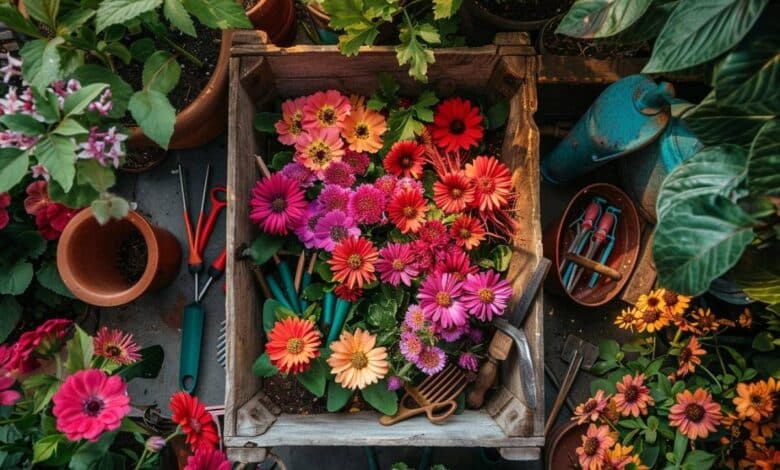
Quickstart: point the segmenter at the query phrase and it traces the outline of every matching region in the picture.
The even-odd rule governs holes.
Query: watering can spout
[[[663,111],[668,108],[670,102],[674,99],[675,91],[671,83],[665,81],[660,83],[653,88],[648,89],[635,100],[636,109],[641,113],[647,115],[655,115]]]

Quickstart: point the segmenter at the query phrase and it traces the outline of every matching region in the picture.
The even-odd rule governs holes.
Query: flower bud
[[[146,450],[152,453],[158,453],[166,446],[166,441],[163,437],[159,436],[152,436],[146,441],[145,446]]]

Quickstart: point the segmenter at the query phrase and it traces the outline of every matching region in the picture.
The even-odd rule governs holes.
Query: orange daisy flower
[[[671,320],[668,315],[664,314],[663,311],[653,308],[648,308],[644,310],[637,310],[637,314],[635,318],[635,327],[638,332],[645,332],[652,333],[661,329],[668,325]]]
[[[336,375],[335,381],[344,387],[352,390],[363,389],[385,377],[389,369],[389,364],[386,359],[388,355],[385,347],[376,347],[376,336],[358,328],[353,335],[346,331],[341,333],[339,340],[331,343],[330,348],[332,352],[327,362],[331,369],[331,373]]]
[[[475,198],[472,206],[479,209],[480,211],[491,212],[502,208],[507,205],[511,196],[512,187],[511,174],[506,166],[494,157],[482,156],[477,156],[472,163],[465,164],[465,172],[468,177],[473,179],[475,186]]]
[[[695,371],[697,365],[701,364],[700,356],[706,355],[706,350],[701,348],[697,338],[694,335],[689,341],[687,345],[682,349],[678,358],[678,367],[676,374],[679,378]]]
[[[721,327],[721,323],[709,309],[699,308],[696,313],[692,313],[692,320],[691,325],[697,329],[701,334],[705,334],[716,331]]]
[[[369,283],[376,279],[374,263],[378,260],[378,252],[372,243],[364,238],[353,236],[338,243],[332,253],[332,257],[328,262],[331,266],[333,274],[333,280],[337,282],[345,282],[351,289],[357,287],[362,288],[365,283]]]
[[[582,446],[578,447],[576,450],[580,466],[585,470],[601,470],[605,460],[608,450],[616,443],[616,437],[607,425],[596,426],[595,424],[590,424],[585,435],[582,436]]]
[[[664,302],[664,310],[667,314],[672,316],[681,315],[686,311],[690,304],[692,297],[683,295],[670,290],[665,290],[662,298]]]
[[[321,344],[320,335],[312,321],[302,319],[298,317],[289,317],[275,323],[273,328],[268,334],[269,341],[266,345],[266,350],[272,364],[285,374],[296,374],[306,371],[311,365],[311,361],[319,356],[319,348]]]
[[[771,416],[774,411],[774,404],[773,397],[774,391],[769,388],[767,382],[763,381],[759,381],[751,384],[741,383],[737,384],[737,396],[732,400],[736,407],[736,411],[741,418],[750,420],[754,422],[758,422]]]
[[[404,234],[410,233],[416,233],[421,227],[428,209],[426,202],[421,193],[415,189],[406,189],[395,193],[392,197],[387,208],[389,220]]]
[[[619,315],[616,318],[614,322],[615,325],[619,326],[619,328],[632,331],[636,325],[637,321],[637,317],[641,315],[641,314],[636,308],[632,307],[627,309],[623,309]]]
[[[425,161],[425,148],[414,141],[399,141],[394,144],[383,160],[383,166],[387,172],[398,177],[409,177],[417,179],[421,177],[423,173],[423,168]]]
[[[693,393],[687,390],[676,395],[676,402],[670,409],[669,419],[671,426],[679,428],[680,432],[692,440],[699,438],[706,438],[710,432],[716,432],[718,425],[722,419],[721,406],[712,399],[712,395],[704,389],[699,388]]]
[[[437,206],[447,214],[451,214],[464,211],[474,200],[475,189],[472,181],[461,171],[446,173],[438,180],[433,184],[434,200]]]
[[[647,414],[647,405],[654,405],[654,400],[650,393],[649,389],[644,383],[645,378],[644,374],[638,373],[633,377],[630,375],[625,375],[621,381],[616,384],[617,393],[613,396],[617,409],[623,416],[627,416],[631,415],[635,417]]]
[[[664,312],[665,304],[664,296],[666,291],[663,289],[652,290],[647,294],[640,295],[636,303],[636,307],[641,311],[652,310],[660,312]]]
[[[755,466],[756,470],[775,470],[780,468],[780,450],[777,450],[772,447],[765,452],[766,455],[760,458],[755,460]]]
[[[460,215],[453,223],[450,230],[450,234],[455,241],[457,245],[463,247],[467,250],[471,250],[477,247],[485,237],[485,230],[479,220],[468,215]]]
[[[605,396],[605,392],[602,390],[598,390],[596,394],[585,402],[576,407],[572,420],[576,420],[579,424],[583,424],[588,421],[597,422],[598,420],[607,408],[608,403],[611,397],[609,396]]]
[[[738,320],[739,325],[744,328],[751,328],[753,320],[751,311],[746,307],[739,317]]]
[[[634,460],[632,460],[635,456],[632,454],[633,446],[626,446],[616,443],[614,447],[608,450],[606,454],[602,470],[612,469],[616,470],[619,469],[623,469]]]
[[[387,125],[384,116],[373,110],[363,107],[353,107],[351,113],[344,119],[342,134],[347,142],[350,150],[360,153],[360,152],[375,153],[381,149],[383,144],[381,136],[387,131]]]

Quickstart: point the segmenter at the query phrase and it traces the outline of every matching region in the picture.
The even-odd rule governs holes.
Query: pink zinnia
[[[506,308],[509,300],[512,294],[512,289],[508,282],[501,278],[497,272],[488,269],[488,271],[467,275],[463,285],[464,289],[464,293],[462,300],[471,314],[483,321],[491,321],[494,316],[501,316]]]
[[[425,316],[424,312],[420,306],[416,304],[411,304],[408,308],[404,318],[404,324],[412,330],[416,332],[424,329],[426,325],[425,320]]]
[[[279,173],[274,173],[270,177],[264,178],[256,183],[252,191],[250,219],[264,231],[273,235],[286,235],[289,231],[293,230],[299,221],[305,216],[308,205],[303,192],[295,181]]]
[[[187,458],[187,463],[183,470],[231,470],[232,465],[223,452],[218,449],[201,447],[197,449],[195,453]]]
[[[345,187],[351,187],[355,182],[355,177],[350,166],[342,161],[334,161],[324,170],[323,181],[327,184],[333,184]]]
[[[424,350],[424,345],[421,339],[413,332],[406,332],[401,334],[399,345],[400,353],[409,361],[415,362],[419,355]]]
[[[306,102],[306,97],[300,97],[293,100],[288,100],[282,103],[282,119],[275,124],[275,128],[278,134],[278,140],[285,145],[296,145],[300,140],[303,133],[303,128],[302,124],[304,109]]]
[[[328,129],[333,129],[338,131],[341,127],[345,118],[351,113],[351,107],[348,98],[344,96],[336,90],[318,91],[307,98],[304,108],[303,126],[305,130]]]
[[[341,161],[344,151],[344,144],[337,129],[320,129],[304,133],[300,140],[296,145],[296,149],[295,160],[311,170],[322,180],[324,172],[332,162]]]
[[[370,156],[366,153],[360,152],[355,152],[351,150],[347,149],[343,158],[343,161],[348,164],[356,175],[363,176],[366,172],[370,164]]]
[[[479,366],[479,362],[477,358],[473,353],[469,352],[465,352],[460,355],[458,360],[458,364],[462,369],[473,372],[477,371]]]
[[[323,214],[319,201],[311,201],[308,206],[305,217],[300,220],[295,226],[294,231],[301,242],[307,249],[311,249],[315,247],[317,241],[314,232],[317,223]]]
[[[379,272],[381,280],[397,287],[401,283],[407,286],[411,286],[412,278],[416,277],[419,273],[414,264],[414,255],[408,244],[393,243],[389,243],[379,251],[379,259],[376,264],[377,271]]]
[[[471,261],[469,255],[461,249],[456,247],[450,247],[445,253],[443,259],[436,266],[436,271],[443,273],[451,273],[457,280],[462,281],[466,279],[467,275],[477,273],[477,267],[471,264]]]
[[[326,184],[318,196],[318,200],[320,203],[324,212],[328,212],[336,210],[340,210],[347,212],[352,192],[348,189],[337,185],[328,185]]]
[[[355,225],[354,220],[341,210],[336,210],[326,214],[318,220],[314,230],[314,234],[317,247],[323,249],[328,252],[332,252],[336,245],[342,241],[351,237],[359,237],[361,233],[360,229]]]
[[[462,284],[451,275],[446,273],[433,273],[423,280],[418,293],[418,299],[421,307],[426,315],[426,319],[433,321],[439,326],[444,328],[454,325],[464,325],[467,320],[467,313],[464,304],[458,299],[462,292]]]
[[[0,406],[12,406],[18,401],[21,395],[18,391],[11,389],[15,383],[15,379],[10,376],[0,376]],[[4,374],[6,371],[0,371]]]
[[[116,430],[120,427],[121,421],[130,411],[130,398],[127,392],[127,385],[120,376],[109,376],[101,370],[95,369],[79,371],[68,377],[52,399],[54,404],[53,413],[56,419],[56,428],[66,434],[67,438],[72,441],[86,439],[95,442],[103,432]]]
[[[414,363],[421,371],[430,376],[439,372],[443,369],[446,364],[446,356],[443,350],[434,346],[426,346],[421,352]]]
[[[296,181],[303,188],[309,188],[315,183],[316,179],[314,173],[303,165],[297,162],[290,162],[283,167],[281,171],[283,175]]]
[[[380,190],[369,184],[363,184],[357,187],[350,200],[349,207],[351,213],[355,219],[359,224],[374,224],[380,222],[385,208],[385,196]]]
[[[397,182],[397,178],[392,175],[383,175],[374,181],[374,186],[381,191],[388,199],[394,193]]]

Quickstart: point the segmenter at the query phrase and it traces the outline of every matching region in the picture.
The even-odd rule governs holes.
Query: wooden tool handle
[[[596,261],[584,257],[575,253],[567,253],[565,258],[585,268],[593,271],[601,275],[603,275],[615,281],[620,281],[623,275],[618,271],[610,267]]]
[[[484,402],[486,392],[492,387],[496,380],[498,369],[498,362],[506,360],[513,346],[513,340],[501,331],[496,331],[489,346],[487,360],[482,365],[471,391],[467,395],[466,402],[467,406],[472,409],[476,409],[481,408]]]
[[[399,402],[398,409],[394,415],[384,415],[379,418],[380,424],[387,426],[392,425],[409,418],[426,412],[425,408],[418,405],[416,408],[408,408],[406,405],[407,400],[413,399],[407,391]]]
[[[566,399],[575,380],[583,360],[583,356],[581,350],[578,349],[572,359],[567,371],[547,420],[544,431],[544,436],[548,437],[556,421],[562,407]]]
[[[454,414],[457,409],[458,405],[455,400],[451,400],[426,407],[426,414],[430,422],[434,424],[439,424],[443,422],[452,415]]]

